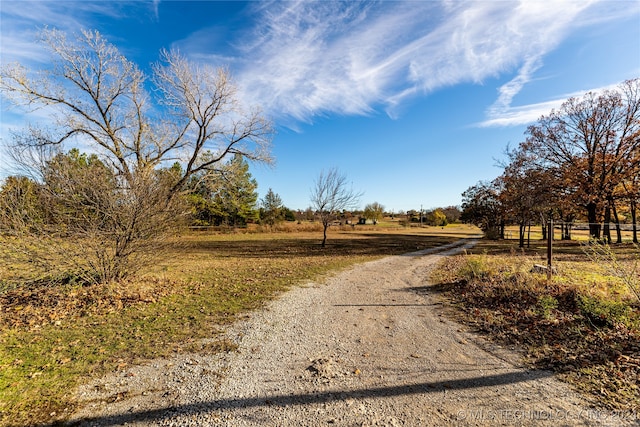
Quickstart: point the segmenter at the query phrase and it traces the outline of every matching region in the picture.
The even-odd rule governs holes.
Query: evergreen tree
[[[285,221],[296,221],[296,216],[294,212],[290,209],[286,207],[283,207],[283,216]]]
[[[265,223],[269,225],[273,225],[283,219],[284,209],[282,200],[278,194],[274,193],[270,187],[267,193],[261,202],[262,207],[261,212],[261,218]]]
[[[235,155],[232,159],[217,170],[194,179],[193,189],[189,197],[192,207],[192,214],[196,224],[212,225],[244,226],[249,222],[257,220],[258,214],[256,207],[258,198],[256,181],[249,172],[249,165],[241,155]]]

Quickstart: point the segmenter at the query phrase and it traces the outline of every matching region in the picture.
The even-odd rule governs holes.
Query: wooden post
[[[554,236],[553,229],[553,220],[554,219],[550,218],[548,223],[548,227],[547,250],[547,278],[550,282],[552,274],[552,248],[553,234]]]

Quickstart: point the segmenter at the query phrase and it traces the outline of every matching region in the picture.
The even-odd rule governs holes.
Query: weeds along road
[[[442,305],[428,280],[430,271],[442,257],[459,252],[474,242],[460,241],[443,247],[387,258],[353,267],[320,283],[310,283],[286,293],[263,309],[230,327],[226,335],[240,346],[238,351],[220,355],[188,354],[165,360],[160,360],[103,378],[80,388],[78,398],[84,406],[72,419],[83,426],[292,426],[431,426],[454,425],[630,425],[634,423],[590,408],[585,400],[544,371],[530,371],[520,366],[516,352],[490,344],[444,316]]]

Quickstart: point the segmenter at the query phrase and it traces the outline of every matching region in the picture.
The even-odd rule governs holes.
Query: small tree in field
[[[479,182],[462,193],[463,198],[461,220],[466,223],[470,223],[475,225],[482,229],[486,236],[491,239],[504,238],[504,230],[503,207],[499,199],[500,191],[499,184],[495,180],[492,182]]]
[[[449,206],[441,209],[444,214],[445,214],[447,222],[448,223],[450,224],[458,222],[460,220],[461,212],[460,208],[456,206]]]
[[[364,211],[363,215],[366,219],[371,220],[375,225],[383,217],[384,211],[384,206],[377,202],[373,202],[373,203],[366,205]]]
[[[436,209],[425,212],[425,219],[427,224],[433,226],[443,226],[447,225],[447,217],[441,208]]]
[[[315,210],[319,216],[323,226],[323,236],[322,247],[325,247],[327,238],[327,231],[332,221],[336,220],[342,211],[354,207],[358,204],[362,193],[356,192],[350,187],[347,186],[347,178],[336,169],[332,169],[327,172],[321,172],[311,192],[311,208]]]
[[[261,219],[267,224],[271,226],[275,225],[279,221],[280,221],[284,218],[285,210],[282,200],[278,194],[274,193],[270,187],[265,196],[261,202]]]

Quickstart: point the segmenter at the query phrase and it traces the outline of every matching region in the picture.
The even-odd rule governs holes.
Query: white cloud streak
[[[330,113],[345,114],[368,114],[381,108],[391,114],[409,98],[461,83],[482,83],[485,79],[515,72],[517,76],[501,88],[496,102],[487,112],[497,123],[509,123],[498,120],[502,112],[508,115],[519,115],[509,107],[514,98],[543,64],[544,55],[554,49],[576,25],[580,17],[594,2],[584,1],[562,1],[548,2],[524,0],[520,2],[490,1],[423,1],[364,3],[310,2],[305,1],[262,3],[258,5],[259,23],[243,46],[237,75],[246,96],[263,106],[272,115],[310,122],[314,116]]]
[[[482,126],[503,126],[526,123],[541,108],[556,104],[552,101],[517,107],[512,106],[518,95],[544,66],[544,58],[574,31],[581,27],[640,13],[640,2],[631,1],[583,0],[460,1],[456,0],[355,2],[313,1],[312,0],[251,2],[244,22],[252,23],[239,39],[225,40],[224,27],[195,28],[190,37],[174,42],[187,54],[195,59],[228,64],[236,76],[243,98],[262,107],[267,114],[282,122],[310,122],[316,117],[328,114],[367,115],[383,110],[393,117],[410,99],[462,83],[481,84],[488,79],[513,75],[512,79],[499,89],[495,102],[486,109],[487,119]],[[3,64],[14,59],[26,65],[46,59],[38,44],[31,43],[40,23],[55,23],[56,27],[72,32],[89,27],[101,16],[118,17],[128,7],[141,7],[157,17],[162,0],[151,0],[147,2],[33,2],[3,1],[2,11],[3,25],[0,43]],[[222,44],[215,41],[229,42],[232,49],[212,53],[211,49]]]
[[[508,104],[502,105],[494,111],[490,109],[488,119],[477,125],[480,127],[498,127],[505,126],[524,125],[532,123],[538,120],[542,115],[547,115],[553,110],[557,110],[570,98],[582,98],[587,92],[600,93],[607,91],[614,91],[619,87],[616,83],[608,86],[573,92],[568,94],[564,94],[552,100],[519,106],[514,107]],[[494,107],[500,102],[500,98],[494,105]]]
[[[24,65],[46,62],[49,58],[44,48],[37,42],[39,33],[45,26],[58,29],[71,34],[76,33],[82,29],[93,30],[95,21],[104,17],[117,18],[132,12],[128,3],[111,1],[55,1],[51,0],[33,1],[2,0],[2,6],[0,10],[0,19],[2,23],[2,28],[0,40],[1,61],[3,65],[9,62],[19,62]],[[130,4],[141,9],[150,8],[156,15],[160,0],[154,0],[150,3],[134,2]]]
[[[513,99],[527,83],[531,81],[535,72],[542,66],[543,57],[553,46],[561,41],[561,36],[545,49],[525,57],[516,77],[499,88],[499,97],[487,111],[488,119],[478,125],[482,127],[495,127],[531,124],[552,110],[557,109],[568,99],[572,97],[580,97],[589,92],[598,92],[615,89],[615,85],[599,88],[594,88],[560,96],[555,99],[521,106],[512,106]],[[604,9],[596,8],[590,13],[582,14],[581,19],[575,22],[571,19],[567,20],[565,14],[560,24],[560,34],[582,26],[595,25],[611,20],[622,19],[632,14],[637,14],[640,8],[637,2],[609,2]],[[577,11],[576,16],[598,1],[584,2],[584,9]],[[552,41],[554,37],[549,37]]]

